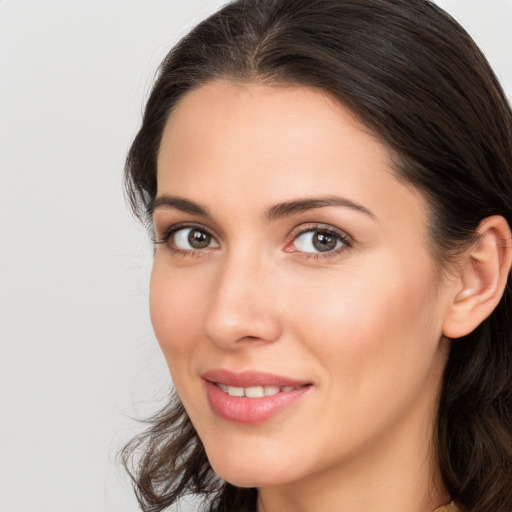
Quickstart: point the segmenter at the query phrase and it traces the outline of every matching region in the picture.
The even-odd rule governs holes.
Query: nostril
[[[245,343],[267,343],[275,341],[281,336],[281,330],[279,318],[274,312],[270,312],[256,303],[238,305],[233,301],[221,300],[217,301],[204,317],[203,326],[203,332],[213,343],[226,348],[233,348]]]

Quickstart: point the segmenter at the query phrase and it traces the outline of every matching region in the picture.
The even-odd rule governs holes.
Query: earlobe
[[[500,301],[506,285],[512,262],[512,249],[510,228],[506,220],[500,216],[491,216],[482,221],[477,229],[478,238],[464,253],[461,257],[457,278],[453,288],[454,292],[443,326],[443,334],[449,338],[458,338],[466,335],[473,331],[483,320],[488,317]]]

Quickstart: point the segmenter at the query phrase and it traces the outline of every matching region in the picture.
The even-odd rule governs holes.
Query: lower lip
[[[274,395],[259,398],[237,397],[230,396],[213,383],[205,380],[209,403],[215,414],[227,421],[244,424],[257,424],[269,420],[290,407],[298,401],[310,390],[311,386],[305,386],[297,388],[289,392],[280,392]]]

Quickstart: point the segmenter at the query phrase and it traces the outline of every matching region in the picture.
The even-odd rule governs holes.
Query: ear
[[[473,331],[481,322],[487,318],[499,303],[503,294],[511,267],[512,257],[511,231],[506,220],[500,216],[491,216],[482,221],[477,230],[478,239],[465,251],[461,258],[453,288],[453,293],[443,325],[443,334],[449,338],[458,338],[466,335]]]

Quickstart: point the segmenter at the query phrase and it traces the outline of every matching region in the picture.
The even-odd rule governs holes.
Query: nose
[[[215,344],[225,349],[236,349],[247,343],[268,343],[276,341],[281,336],[281,326],[277,306],[277,281],[273,278],[271,269],[267,267],[255,257],[234,256],[220,264],[213,284],[214,292],[203,322],[203,333]]]

